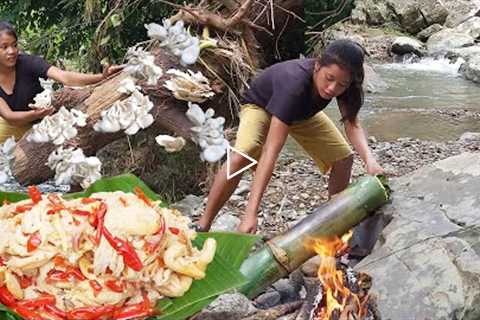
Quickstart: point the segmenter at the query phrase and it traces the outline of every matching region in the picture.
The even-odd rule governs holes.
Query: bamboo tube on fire
[[[251,299],[262,292],[271,284],[292,272],[316,254],[311,247],[305,245],[308,240],[312,239],[344,234],[367,217],[369,213],[380,207],[388,201],[388,193],[381,181],[377,177],[369,176],[359,178],[346,189],[321,206],[317,208],[308,216],[288,231],[268,241],[264,247],[260,249],[243,262],[240,271],[249,281],[239,290]]]

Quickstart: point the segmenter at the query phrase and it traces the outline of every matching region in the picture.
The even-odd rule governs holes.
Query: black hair
[[[16,32],[14,27],[9,23],[5,21],[0,21],[0,34],[3,33],[5,33],[9,35],[14,37],[17,41],[18,40]]]
[[[320,66],[327,66],[335,64],[347,69],[351,75],[351,82],[349,86],[338,98],[344,101],[348,107],[347,114],[342,117],[341,121],[349,120],[353,124],[355,121],[358,113],[363,104],[364,92],[363,93],[364,70],[363,66],[364,60],[365,50],[362,46],[355,42],[347,39],[343,39],[339,40],[335,40],[328,45],[317,61]]]

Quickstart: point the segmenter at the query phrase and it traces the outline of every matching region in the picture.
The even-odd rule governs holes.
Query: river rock
[[[480,83],[480,56],[473,56],[460,66],[459,72],[468,80],[470,80],[477,83]]]
[[[424,47],[423,43],[414,38],[402,36],[403,37],[397,37],[394,41],[391,48],[391,52],[396,53],[394,54],[402,55],[410,53],[413,53],[419,56],[423,56],[424,51]]]
[[[211,227],[212,232],[213,231],[228,232],[235,231],[240,223],[240,219],[238,217],[228,214],[220,214],[215,220]]]
[[[443,24],[448,16],[448,12],[441,0],[388,0],[388,5],[395,14],[402,29],[410,33],[415,34],[429,26],[436,23]]]
[[[380,76],[370,65],[366,64],[364,66],[365,78],[363,84],[364,89],[366,92],[373,93],[379,93],[384,91],[388,89],[388,85]]]
[[[473,38],[477,40],[480,38],[480,17],[472,17],[454,28],[455,32],[466,34],[470,35]]]
[[[460,142],[465,143],[480,142],[480,132],[465,132],[459,139]]]
[[[445,53],[453,50],[453,49],[471,46],[474,45],[474,38],[470,35],[457,32],[453,29],[449,28],[446,28],[430,36],[427,43],[428,52],[433,55],[440,53]]]
[[[440,31],[443,29],[443,26],[437,23],[430,26],[425,29],[424,29],[416,35],[419,40],[423,41],[427,41],[428,39],[431,35]]]
[[[443,0],[443,4],[447,9],[449,13],[446,20],[444,25],[447,27],[452,28],[456,26],[475,14],[478,9],[478,2],[471,0]]]
[[[472,320],[480,318],[480,239],[478,235],[480,228],[480,200],[478,193],[480,186],[480,153],[465,153],[440,161],[399,178],[390,184],[394,192],[392,202],[384,208],[383,212],[393,217],[382,233],[381,240],[371,255],[360,262],[355,269],[369,274],[373,279],[373,286],[370,292],[377,295],[380,312],[383,319],[400,320],[409,319],[424,320],[431,319],[442,320],[453,319]]]
[[[178,210],[184,215],[191,217],[197,216],[201,213],[199,211],[202,206],[203,202],[203,198],[195,195],[187,195],[185,198],[171,205],[171,208],[174,208]]]
[[[387,6],[387,3],[384,1],[380,1],[367,0],[363,1],[356,1],[355,7],[352,11],[351,16],[351,21],[356,24],[367,24],[371,26],[377,26],[382,25],[387,21],[391,20],[391,12]]]
[[[243,295],[238,293],[231,294],[225,294],[221,295],[206,308],[201,312],[195,316],[195,320],[223,320],[227,319],[232,320],[238,320],[253,314],[258,310],[253,306],[253,303]]]

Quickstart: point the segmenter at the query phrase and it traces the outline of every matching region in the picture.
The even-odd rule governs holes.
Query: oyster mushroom
[[[194,102],[203,102],[214,95],[214,93],[209,84],[209,80],[200,71],[195,73],[190,70],[184,72],[175,69],[171,69],[166,72],[173,77],[169,80],[165,81],[165,87],[173,92],[176,99]]]

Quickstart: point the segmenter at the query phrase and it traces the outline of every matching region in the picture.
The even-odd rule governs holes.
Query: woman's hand
[[[380,166],[375,158],[371,158],[367,160],[366,165],[366,170],[369,175],[375,175],[384,174],[384,169]]]
[[[41,108],[32,110],[34,116],[34,120],[44,118],[44,117],[52,114],[55,112],[55,108],[51,107],[47,107],[49,108]]]
[[[124,67],[125,66],[117,65],[106,65],[103,69],[103,70],[102,74],[104,79],[105,79],[116,73],[117,73],[123,69]]]
[[[246,233],[254,234],[256,233],[257,223],[257,217],[256,215],[246,214],[242,219],[242,220],[237,229],[239,232]]]

